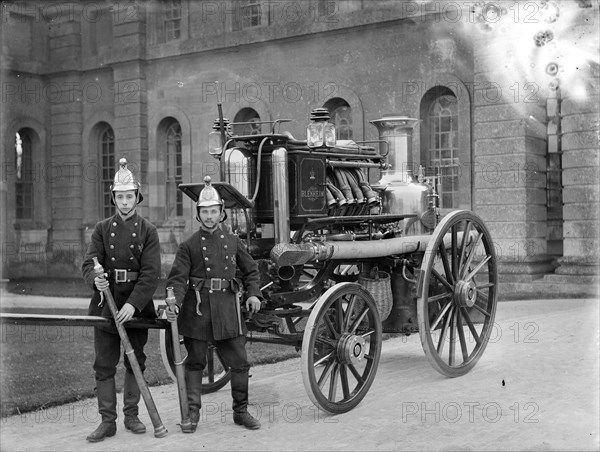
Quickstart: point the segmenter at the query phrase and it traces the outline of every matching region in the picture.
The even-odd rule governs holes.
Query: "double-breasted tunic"
[[[118,214],[97,223],[93,232],[82,266],[83,279],[94,291],[88,310],[89,315],[113,317],[106,301],[101,302],[100,292],[95,288],[94,280],[96,276],[92,257],[96,257],[108,275],[109,286],[118,310],[127,302],[134,306],[136,310],[135,316],[150,318],[156,318],[156,312],[152,298],[157,287],[161,269],[159,237],[155,226],[136,213],[125,221]],[[127,270],[130,281],[116,283],[117,270]],[[110,331],[117,332],[116,327],[112,327]],[[121,272],[121,277],[126,274]]]
[[[200,229],[187,240],[180,244],[168,278],[167,287],[173,287],[177,305],[181,308],[177,323],[181,335],[204,341],[217,341],[232,338],[246,334],[247,330],[239,309],[238,289],[240,285],[246,288],[246,297],[255,296],[262,299],[258,266],[247,250],[245,244],[236,236],[219,228],[212,232]],[[197,299],[196,289],[200,298],[200,304]],[[197,309],[203,314],[198,316]]]

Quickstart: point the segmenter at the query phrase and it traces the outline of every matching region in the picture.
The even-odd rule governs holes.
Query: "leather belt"
[[[110,274],[111,279],[113,279],[115,283],[122,283],[133,282],[137,281],[139,273],[131,271],[124,269],[113,269]]]
[[[230,290],[235,293],[236,284],[234,280],[231,280],[219,278],[212,278],[208,279],[196,278],[191,277],[189,283],[191,288],[198,291],[204,288],[215,291],[219,291]]]

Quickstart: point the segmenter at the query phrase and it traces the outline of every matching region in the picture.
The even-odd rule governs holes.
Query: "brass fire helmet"
[[[143,201],[143,196],[141,193],[141,185],[135,178],[132,172],[127,167],[127,161],[125,158],[121,158],[119,162],[120,168],[115,174],[113,183],[110,187],[111,195],[111,201],[115,206],[115,192],[120,192],[134,190],[136,193],[136,205]]]
[[[197,220],[201,223],[200,216],[200,208],[204,207],[219,206],[223,215],[220,221],[222,222],[226,220],[227,215],[224,209],[224,203],[217,189],[211,185],[211,179],[209,175],[204,178],[205,186],[200,192],[198,198],[196,207],[197,209]]]

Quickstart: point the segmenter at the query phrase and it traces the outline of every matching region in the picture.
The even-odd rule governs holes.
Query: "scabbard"
[[[198,316],[202,316],[201,310],[200,305],[201,307],[201,300],[200,291],[196,289],[194,289],[195,294],[197,303],[196,304],[196,312]]]

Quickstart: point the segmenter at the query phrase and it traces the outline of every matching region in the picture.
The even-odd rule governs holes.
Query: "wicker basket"
[[[391,286],[391,278],[388,273],[374,269],[376,271],[371,271],[369,275],[362,274],[359,276],[358,283],[371,293],[375,301],[382,322],[389,316],[392,308],[393,300]],[[357,311],[360,312],[363,302],[359,301],[357,305]]]

